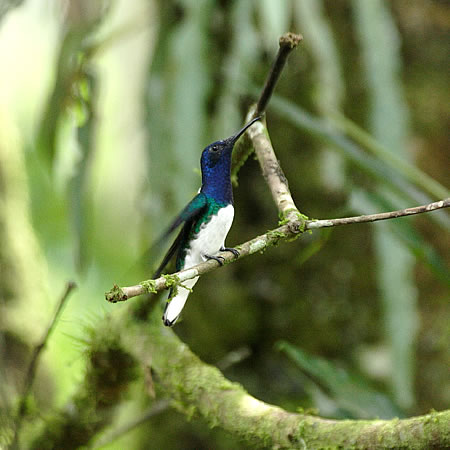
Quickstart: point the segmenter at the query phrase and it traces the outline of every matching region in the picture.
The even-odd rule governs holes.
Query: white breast
[[[234,208],[232,204],[220,209],[217,215],[212,217],[208,223],[202,225],[196,239],[191,241],[190,250],[186,253],[184,268],[189,268],[206,260],[205,255],[215,256],[219,252],[220,248],[224,246],[225,239],[231,227],[234,216]]]
[[[234,206],[228,205],[227,207],[220,209],[217,215],[212,217],[208,223],[202,225],[196,239],[191,242],[190,249],[186,252],[184,268],[189,268],[206,260],[205,255],[214,256],[219,252],[220,248],[224,246],[224,242],[231,226],[234,216]],[[171,326],[176,322],[182,310],[189,295],[190,291],[182,286],[178,286],[178,294],[168,302],[163,316],[164,324]],[[194,278],[183,283],[187,288],[193,288],[199,277]]]

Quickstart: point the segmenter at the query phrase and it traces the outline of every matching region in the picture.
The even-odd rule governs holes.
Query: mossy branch
[[[52,449],[76,449],[87,446],[102,429],[111,423],[115,407],[119,404],[130,383],[138,377],[138,363],[132,355],[124,349],[121,340],[121,333],[106,320],[102,325],[90,330],[91,338],[86,351],[87,361],[86,373],[76,392],[68,403],[62,408],[46,418],[45,425],[28,448],[39,450]]]
[[[433,412],[424,416],[406,419],[380,420],[330,420],[308,415],[288,412],[278,407],[263,402],[249,395],[240,384],[227,380],[218,369],[201,361],[170,329],[163,327],[160,322],[159,311],[154,312],[150,325],[144,321],[138,322],[121,318],[119,324],[124,327],[123,342],[127,350],[145,365],[150,364],[157,375],[157,379],[172,400],[172,405],[190,418],[199,416],[212,427],[217,426],[233,435],[259,448],[369,448],[373,449],[400,448],[416,449],[447,448],[450,444],[450,411]],[[125,317],[131,318],[132,314],[127,313]]]
[[[91,443],[93,438],[110,421],[114,406],[118,404],[123,393],[136,376],[137,363],[144,367],[151,367],[156,381],[171,399],[171,405],[191,419],[200,417],[211,427],[219,427],[234,436],[257,448],[295,449],[300,448],[369,448],[374,449],[397,448],[419,449],[446,448],[450,447],[450,411],[435,412],[422,416],[405,419],[379,420],[331,420],[305,414],[293,413],[263,402],[248,394],[240,384],[227,380],[218,368],[202,362],[171,330],[161,324],[159,311],[155,308],[149,320],[136,320],[141,306],[138,302],[113,314],[96,327],[88,353],[89,362],[84,381],[72,399],[64,409],[46,422],[45,427],[30,448],[77,448]]]
[[[439,210],[450,206],[450,198],[417,207],[382,213],[341,218],[318,220],[307,220],[295,209],[290,211],[295,213],[294,220],[285,219],[280,223],[287,222],[281,226],[242,244],[236,247],[240,252],[238,259],[228,252],[219,253],[227,264],[259,252],[263,252],[268,248],[284,241],[289,241],[298,237],[306,231],[322,228],[372,222],[402,217]],[[220,267],[219,263],[213,260],[209,260],[193,267],[170,275],[164,275],[154,280],[147,280],[133,286],[121,287],[116,285],[109,291],[105,293],[106,300],[112,303],[124,301],[136,296],[148,293],[156,293],[195,277],[203,275]]]
[[[235,436],[259,448],[324,448],[328,447],[353,448],[409,448],[414,449],[445,448],[450,446],[450,411],[438,412],[419,417],[401,420],[353,420],[339,421],[288,412],[278,407],[267,404],[249,395],[242,386],[225,379],[218,369],[204,363],[190,351],[188,347],[177,338],[173,331],[162,326],[159,311],[155,310],[151,322],[135,320],[133,314],[117,312],[117,326],[113,328],[118,334],[122,328],[123,344],[127,351],[145,366],[151,366],[157,375],[158,382],[167,392],[174,406],[189,417],[201,417],[212,427],[218,426]],[[365,223],[427,212],[450,206],[450,198],[418,207],[384,213],[338,219],[320,220],[309,220],[299,212],[291,196],[287,182],[273,150],[265,124],[255,124],[247,133],[252,143],[281,218],[280,226],[239,246],[240,254],[239,259],[264,250],[283,241],[294,239],[307,230],[357,223]],[[216,261],[208,261],[194,267],[169,275],[128,287],[115,287],[106,294],[106,299],[112,302],[123,301],[141,294],[157,292],[220,267]],[[254,116],[264,112],[290,50],[298,44],[299,40],[289,48],[280,41],[280,52],[283,56],[278,70],[272,70],[257,106],[250,110],[249,115]],[[225,263],[234,261],[234,256],[228,253],[222,253]],[[237,154],[237,164],[233,170],[234,176],[242,161]]]

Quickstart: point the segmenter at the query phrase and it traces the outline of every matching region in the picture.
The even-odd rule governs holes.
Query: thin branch
[[[133,420],[125,424],[119,428],[108,434],[104,436],[95,443],[94,449],[101,448],[111,443],[143,424],[149,420],[153,417],[165,411],[169,408],[170,404],[169,399],[162,399],[154,403],[141,415]]]
[[[254,253],[275,244],[282,238],[290,238],[304,229],[305,217],[300,214],[294,202],[288,186],[287,180],[280,166],[269,138],[266,126],[260,122],[256,122],[248,129],[247,133],[252,142],[265,179],[268,184],[277,207],[281,218],[289,220],[289,225],[280,227],[241,245],[239,249],[241,257]],[[211,260],[194,267],[178,272],[170,277],[166,276],[161,277],[156,280],[149,280],[136,286],[126,287],[121,288],[117,286],[105,294],[107,301],[113,302],[124,301],[132,297],[146,293],[155,293],[170,286],[190,279],[208,272],[219,265],[216,261]],[[287,33],[279,39],[279,50],[256,107],[250,110],[248,120],[263,113],[269,101],[289,54],[298,44],[302,40],[302,36],[291,33]],[[235,257],[229,253],[222,255],[227,263]]]
[[[50,336],[53,331],[61,313],[71,293],[76,287],[76,283],[70,280],[66,285],[65,290],[59,301],[53,317],[46,330],[39,344],[35,345],[25,378],[23,391],[15,424],[13,444],[12,445],[12,449],[17,447],[19,433],[24,416],[25,416],[27,400],[29,395],[35,378],[37,366],[41,355],[48,341]]]
[[[240,256],[236,258],[228,252],[219,254],[224,258],[226,264],[230,263],[249,255],[262,251],[283,241],[291,240],[299,236],[307,230],[359,223],[364,223],[395,218],[424,213],[446,208],[450,206],[450,198],[424,205],[390,212],[335,219],[301,221],[297,219],[246,242],[237,247],[240,252]],[[155,293],[187,280],[207,273],[219,267],[219,263],[213,260],[209,260],[193,267],[170,275],[165,275],[155,280],[147,280],[137,285],[126,287],[120,287],[116,285],[110,291],[105,294],[106,300],[113,303],[127,300],[133,297],[147,293]]]
[[[251,140],[261,167],[264,178],[269,186],[273,198],[277,206],[280,217],[291,220],[303,220],[294,202],[288,186],[287,180],[282,170],[273,148],[267,131],[267,127],[265,123],[259,122],[248,130],[248,135]],[[290,52],[295,49],[303,38],[300,34],[286,33],[279,40],[279,50],[255,108],[250,109],[247,119],[259,116],[263,114],[273,93],[276,84],[284,67]]]
[[[255,110],[253,117],[259,116],[263,114],[271,97],[277,82],[285,65],[287,58],[292,50],[296,48],[303,38],[302,35],[288,32],[279,38],[279,49],[276,57],[262,91]]]
[[[300,34],[287,33],[279,38],[279,49],[271,69],[268,75],[256,106],[252,110],[247,118],[249,121],[253,118],[263,115],[283,69],[290,52],[295,49],[303,38]],[[236,183],[238,171],[245,162],[253,150],[249,145],[245,143],[247,141],[243,140],[236,147],[233,152],[232,159],[232,167],[231,174],[233,183]]]
[[[171,397],[176,408],[190,416],[195,415],[200,416],[212,426],[218,426],[234,435],[261,447],[294,448],[315,448],[333,446],[371,448],[395,448],[405,444],[410,448],[428,448],[449,445],[450,435],[445,429],[450,416],[449,411],[411,419],[386,421],[337,421],[288,412],[250,396],[241,386],[225,379],[218,369],[203,363],[176,336],[171,330],[161,331],[159,312],[155,310],[151,321],[153,326],[133,320],[132,315],[125,312],[116,315],[117,329],[124,326],[123,343],[127,350],[146,366],[150,365],[158,375],[159,382]],[[340,219],[315,221],[305,220],[298,211],[290,193],[287,182],[277,160],[264,125],[259,124],[248,132],[254,146],[266,180],[285,224],[241,245],[239,258],[261,251],[282,241],[295,239],[306,230],[355,223],[369,222],[422,213],[450,206],[450,199],[415,208],[386,213]],[[105,295],[108,301],[123,301],[133,296],[149,292],[156,292],[208,272],[220,265],[214,261],[207,262],[174,274],[143,282],[139,285],[121,288],[117,286]],[[283,49],[280,41],[280,50],[257,106],[249,114],[253,116],[264,112],[290,50]],[[226,263],[233,262],[233,255],[222,253]]]
[[[446,208],[450,206],[450,198],[416,207],[393,211],[389,212],[343,218],[332,219],[324,220],[308,221],[306,225],[306,229],[314,229],[360,223],[364,223],[390,219],[434,211],[435,210]]]
[[[192,267],[175,273],[171,275],[163,275],[157,279],[144,281],[137,285],[126,287],[120,287],[116,285],[109,291],[104,294],[107,301],[114,303],[128,300],[130,298],[147,293],[156,293],[170,287],[209,272],[221,266],[216,260],[209,260]],[[224,265],[244,257],[264,250],[269,247],[275,245],[281,240],[292,238],[301,232],[300,227],[301,223],[298,220],[279,227],[240,245],[236,247],[240,253],[238,258],[229,252],[218,253],[224,260]]]
[[[280,217],[284,219],[303,221],[306,217],[301,216],[295,204],[290,191],[287,180],[273,149],[267,130],[266,124],[259,121],[249,128],[247,133],[251,140],[258,160],[260,164],[263,176],[269,187],[274,201],[277,207]],[[255,114],[250,111],[248,115],[250,117]]]
[[[224,371],[228,369],[234,365],[239,363],[251,356],[252,352],[248,346],[242,346],[237,349],[232,351],[228,353],[215,364],[219,370]]]

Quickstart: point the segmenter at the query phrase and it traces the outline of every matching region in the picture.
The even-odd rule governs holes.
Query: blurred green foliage
[[[388,419],[394,417],[401,417],[402,413],[388,397],[378,392],[368,385],[367,381],[359,377],[349,373],[344,369],[335,364],[323,359],[309,355],[289,343],[281,341],[277,345],[279,350],[287,354],[292,360],[310,379],[312,383],[303,380],[305,388],[321,407],[321,396],[327,398],[335,403],[333,413],[336,417],[353,418],[371,418],[378,417],[382,419]],[[321,408],[330,408],[329,404]]]
[[[0,349],[0,429],[16,404],[30,348],[44,329],[66,280],[76,279],[80,287],[70,301],[41,361],[25,436],[74,394],[87,365],[84,356],[86,333],[105,313],[125,306],[107,304],[102,294],[114,284],[133,284],[150,276],[148,266],[137,267],[134,263],[199,187],[199,159],[203,146],[236,130],[251,103],[257,96],[277,49],[277,36],[289,30],[304,34],[304,42],[291,56],[267,111],[268,130],[298,207],[310,217],[328,218],[415,206],[448,192],[448,152],[449,82],[445,68],[449,47],[450,8],[442,1],[291,1],[131,0],[66,2],[9,1],[0,7]],[[175,331],[205,362],[216,363],[238,348],[251,348],[248,357],[224,370],[227,377],[242,383],[251,394],[289,409],[318,408],[320,414],[339,417],[387,417],[420,413],[450,407],[448,372],[449,346],[449,215],[443,211],[381,224],[351,226],[312,234],[201,278]],[[189,423],[169,408],[105,448],[235,448],[230,438],[197,422]],[[256,162],[250,158],[239,172],[239,185],[235,190],[235,221],[226,243],[235,245],[276,226],[277,213]],[[136,384],[118,410],[111,429],[136,417],[151,404]],[[280,339],[298,367],[273,347]]]

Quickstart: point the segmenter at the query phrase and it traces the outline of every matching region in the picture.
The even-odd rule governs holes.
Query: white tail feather
[[[170,300],[166,305],[163,317],[163,321],[166,326],[170,326],[174,325],[182,311],[190,293],[190,289],[194,286],[198,279],[198,277],[196,277],[183,283],[188,289],[178,285],[178,290],[177,295]]]

